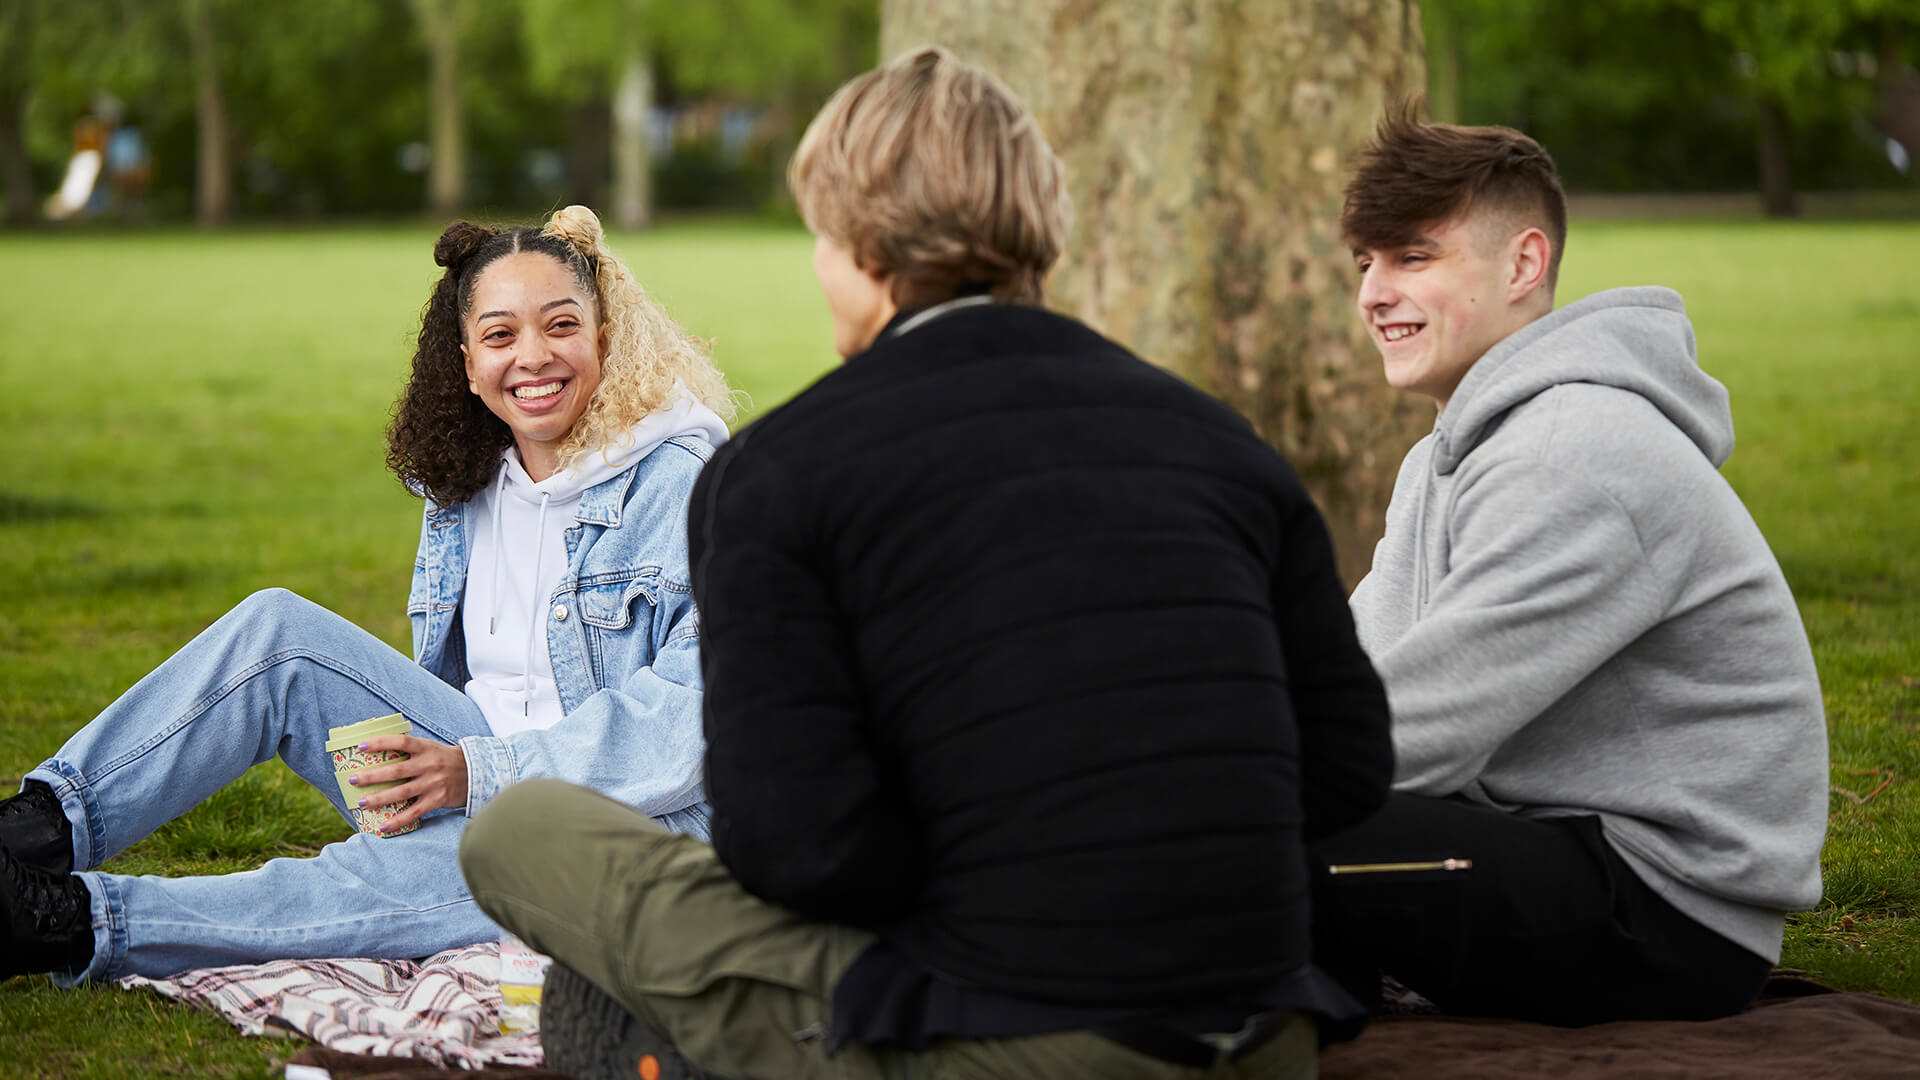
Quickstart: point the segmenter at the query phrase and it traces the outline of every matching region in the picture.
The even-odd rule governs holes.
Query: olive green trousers
[[[825,1047],[832,990],[842,973],[874,939],[863,930],[811,921],[753,897],[735,882],[706,843],[662,830],[652,820],[594,791],[554,781],[534,780],[513,786],[471,822],[461,847],[461,865],[481,909],[532,947],[580,973],[670,1040],[692,1065],[727,1078],[1053,1078],[1094,1077],[1130,1080],[1233,1077],[1291,1080],[1316,1076],[1316,1031],[1310,1019],[1297,1018],[1269,1041],[1241,1058],[1204,1069],[1170,1064],[1083,1031],[998,1039],[946,1039],[920,1052],[849,1044],[829,1057]]]

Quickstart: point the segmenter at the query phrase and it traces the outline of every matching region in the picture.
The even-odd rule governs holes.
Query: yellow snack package
[[[502,1034],[537,1032],[539,1028],[539,1011],[544,980],[552,959],[534,951],[512,934],[503,934],[500,946],[500,987],[503,1000],[499,1023]]]

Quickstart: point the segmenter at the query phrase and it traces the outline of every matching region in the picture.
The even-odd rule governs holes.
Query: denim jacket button
[[[552,616],[556,621],[565,622],[569,615],[568,608],[563,604],[556,604],[552,610]]]

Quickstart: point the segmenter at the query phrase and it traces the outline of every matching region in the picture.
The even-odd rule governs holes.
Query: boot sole
[[[557,962],[550,966],[541,996],[540,1029],[547,1068],[586,1080],[719,1080],[712,1075],[689,1064],[662,1033],[632,1015],[625,1007],[584,977]]]

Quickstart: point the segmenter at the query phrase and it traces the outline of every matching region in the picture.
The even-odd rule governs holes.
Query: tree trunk
[[[1465,36],[1464,16],[1456,3],[1440,0],[1420,4],[1427,46],[1426,54],[1429,67],[1428,96],[1428,114],[1434,120],[1447,123],[1460,123],[1463,114],[1462,47]]]
[[[1417,11],[1406,0],[1169,0],[1151,5],[1104,4],[1089,0],[884,0],[882,45],[887,58],[920,44],[939,43],[1001,75],[1029,105],[1066,166],[1075,208],[1074,231],[1061,267],[1049,281],[1049,302],[1204,387],[1238,409],[1292,461],[1326,516],[1348,582],[1365,573],[1402,455],[1433,418],[1431,409],[1392,393],[1354,309],[1355,274],[1337,222],[1350,156],[1368,139],[1385,103],[1424,84]]]
[[[801,95],[791,83],[778,90],[761,122],[767,134],[767,155],[776,166],[768,171],[769,189],[766,194],[766,206],[790,208],[794,206],[792,195],[787,185],[784,166],[797,148],[799,134],[798,123],[807,118],[805,106],[797,105]],[[856,66],[837,70],[856,71]]]
[[[36,8],[20,5],[0,13],[0,180],[5,186],[5,222],[24,226],[34,221],[36,209],[30,162],[24,140],[26,103],[31,88],[30,61],[33,54],[33,28],[39,13]]]
[[[1883,29],[1878,54],[1876,81],[1876,124],[1884,134],[1902,145],[1910,163],[1920,162],[1920,73],[1906,62],[1900,29],[1890,21]]]
[[[611,108],[607,99],[596,99],[574,106],[569,121],[569,151],[567,157],[567,203],[593,207],[601,206],[606,192],[610,158]]]
[[[1783,103],[1768,96],[1759,101],[1758,161],[1763,212],[1770,217],[1790,218],[1799,216],[1798,198],[1793,186],[1791,167],[1791,121]]]
[[[651,183],[647,123],[653,100],[653,75],[644,52],[636,49],[622,66],[613,104],[613,157],[614,219],[619,228],[635,229],[645,227],[651,218]]]
[[[217,52],[210,0],[187,0],[186,10],[191,53],[196,85],[196,218],[200,224],[209,226],[223,224],[231,214],[231,187],[230,135],[223,92],[220,83]]]
[[[5,219],[8,224],[23,225],[32,223],[35,218],[35,198],[29,158],[24,144],[25,108],[24,96],[0,91],[0,177],[4,177],[5,193]]]
[[[459,46],[463,0],[413,0],[428,52],[430,69],[429,134],[430,160],[428,180],[428,200],[431,211],[441,218],[455,216],[464,206],[466,195],[466,172],[462,102],[459,86]]]

